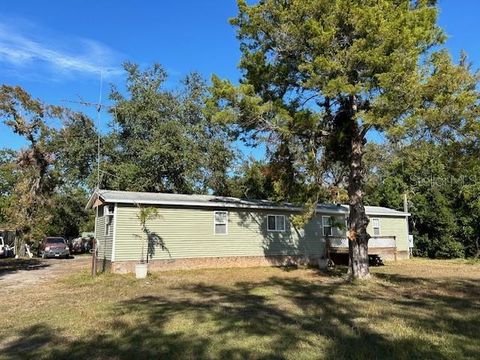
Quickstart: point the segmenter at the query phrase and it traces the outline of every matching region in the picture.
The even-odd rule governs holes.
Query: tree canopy
[[[144,71],[137,65],[128,62],[125,66],[126,74],[126,94],[113,87],[110,97],[114,104],[111,110],[114,121],[111,132],[105,140],[105,153],[103,186],[114,189],[123,190],[189,193],[212,191],[217,194],[222,195],[227,193],[227,181],[226,174],[234,155],[228,135],[221,126],[212,122],[204,113],[207,88],[204,80],[195,72],[182,79],[180,90],[165,89],[167,74],[160,65],[156,64]]]
[[[414,255],[436,258],[447,258],[479,256],[480,246],[479,205],[480,196],[478,175],[479,171],[480,147],[445,145],[424,141],[419,141],[402,148],[392,149],[377,145],[367,147],[366,156],[366,164],[369,169],[366,184],[366,204],[377,205],[399,209],[403,209],[402,194],[407,194],[409,201],[409,211],[412,215],[410,221],[415,240]]]
[[[19,135],[25,138],[27,146],[16,153],[11,151],[5,152],[0,168],[11,173],[2,180],[2,206],[0,210],[4,226],[17,231],[20,236],[28,241],[38,241],[52,229],[66,235],[77,234],[84,223],[88,222],[89,215],[75,201],[71,212],[69,206],[72,202],[67,200],[74,196],[68,189],[75,188],[74,194],[83,193],[84,200],[86,189],[77,187],[82,184],[79,180],[88,176],[94,154],[88,151],[91,138],[96,132],[90,119],[81,114],[56,106],[48,105],[32,97],[21,88],[3,85],[0,89],[0,117]],[[55,121],[64,126],[60,129],[48,125],[48,121]]]

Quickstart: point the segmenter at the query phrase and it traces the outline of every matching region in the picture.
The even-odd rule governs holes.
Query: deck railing
[[[374,254],[378,255],[378,252],[392,252],[396,262],[397,255],[396,236],[373,236],[369,239],[368,246],[369,250],[369,254],[374,255]],[[343,253],[348,252],[348,239],[344,236],[341,237],[337,236],[330,236],[325,238],[326,239],[327,251],[328,255],[331,253]]]

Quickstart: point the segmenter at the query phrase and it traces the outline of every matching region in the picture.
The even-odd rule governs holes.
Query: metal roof
[[[227,197],[211,195],[195,195],[164,193],[136,192],[105,190],[95,190],[91,196],[86,206],[87,209],[92,208],[96,200],[99,199],[106,203],[140,204],[197,207],[235,208],[256,209],[263,209],[295,211],[300,211],[303,209],[297,205],[286,203],[281,204],[265,200],[250,200],[231,197]],[[392,209],[383,207],[371,206],[365,206],[366,212],[369,215],[400,216],[408,216],[409,214]],[[350,211],[348,205],[324,204],[318,204],[317,209],[318,213],[333,214],[346,214]]]

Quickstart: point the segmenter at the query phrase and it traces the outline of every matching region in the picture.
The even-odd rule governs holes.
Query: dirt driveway
[[[0,292],[16,290],[35,285],[66,275],[77,272],[84,269],[88,269],[91,263],[91,257],[87,255],[73,257],[69,259],[39,259],[35,258],[31,259],[0,259]]]

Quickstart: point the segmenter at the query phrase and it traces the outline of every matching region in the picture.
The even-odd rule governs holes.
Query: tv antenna
[[[100,81],[98,103],[85,101],[79,96],[78,96],[80,100],[76,101],[68,100],[61,100],[64,102],[79,104],[83,106],[94,107],[97,113],[96,123],[97,131],[97,158],[96,162],[97,168],[97,174],[96,189],[100,188],[101,171],[100,169],[101,161],[100,156],[101,158],[101,132],[100,128],[101,122],[101,109],[110,109],[115,108],[110,106],[104,105],[102,103],[103,79],[103,71],[100,72]]]
[[[64,102],[80,104],[80,105],[90,107],[94,107],[97,112],[97,125],[96,123],[97,131],[97,176],[96,189],[98,190],[100,187],[101,172],[100,167],[101,159],[100,161],[101,147],[101,131],[100,127],[101,123],[101,110],[105,108],[105,109],[109,109],[113,108],[102,104],[103,78],[103,71],[100,71],[100,81],[98,102],[94,103],[85,101],[79,96],[80,101],[63,100]],[[92,256],[92,276],[95,277],[97,270],[97,239],[94,239],[93,243]],[[97,205],[96,210],[96,217],[98,218],[99,213],[99,209]]]
[[[100,152],[101,146],[100,141],[100,133],[101,109],[102,101],[103,79],[103,73],[101,70],[100,75],[100,80],[99,99],[97,109],[97,132],[98,130],[97,137],[97,181],[96,188],[99,189],[100,187]]]

